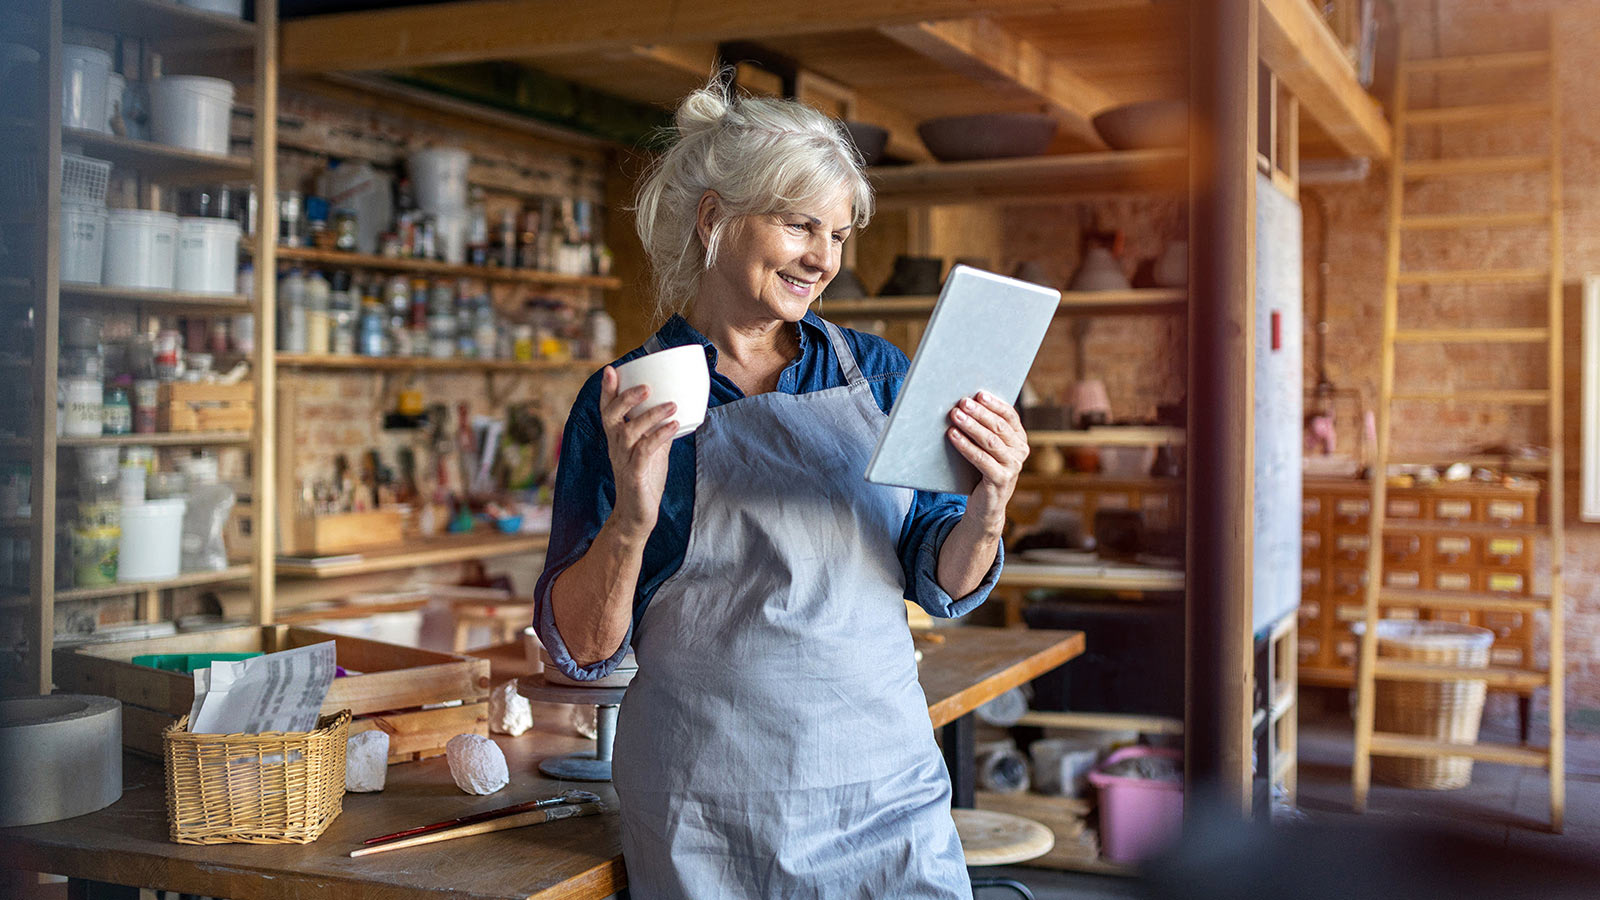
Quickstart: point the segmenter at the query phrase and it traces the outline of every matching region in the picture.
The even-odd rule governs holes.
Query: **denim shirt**
[[[585,554],[614,507],[616,492],[599,411],[600,375],[597,371],[580,389],[563,433],[555,482],[553,518],[545,568],[535,586],[535,628],[548,653],[565,675],[576,680],[595,680],[609,675],[631,647],[633,633],[658,587],[679,568],[687,552],[695,490],[695,434],[673,441],[658,520],[645,545],[629,635],[612,658],[584,666],[576,665],[556,628],[549,600],[551,585],[560,574]],[[976,590],[960,599],[950,597],[937,583],[938,555],[944,541],[966,509],[965,496],[917,491],[898,538],[897,552],[904,573],[905,597],[939,618],[962,616],[981,604],[992,590],[1002,566],[1003,549]],[[810,311],[797,326],[801,353],[781,371],[776,390],[796,395],[844,385],[845,381],[820,317]],[[848,329],[842,329],[880,408],[887,412],[895,400],[909,364],[905,354],[885,339]],[[712,371],[709,409],[746,396],[733,382],[716,371],[717,349],[682,317],[672,316],[657,334],[665,348],[696,343],[703,345]],[[612,364],[616,366],[645,354],[639,347]]]

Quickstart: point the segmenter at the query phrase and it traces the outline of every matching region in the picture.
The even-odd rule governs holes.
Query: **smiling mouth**
[[[778,273],[778,277],[790,284],[809,290],[815,286],[815,282],[809,282],[800,280],[793,277]]]

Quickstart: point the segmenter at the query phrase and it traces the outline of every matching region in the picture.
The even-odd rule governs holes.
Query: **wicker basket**
[[[332,716],[323,716],[314,731],[299,733],[273,732],[258,734],[190,734],[186,715],[163,732],[166,778],[166,795],[171,841],[182,844],[250,843],[257,844],[309,843],[317,839],[341,811],[345,782],[345,751],[351,715],[348,709]]]
[[[1477,741],[1486,694],[1485,681],[1416,682],[1380,680],[1377,684],[1374,728],[1379,732],[1413,735],[1451,743],[1471,744]],[[1488,629],[1446,622],[1393,619],[1378,622],[1378,656],[1437,666],[1472,668],[1486,667],[1494,634]],[[1436,757],[1426,758],[1373,756],[1371,773],[1375,781],[1402,787],[1437,790],[1459,789],[1470,784],[1473,760],[1469,757]]]

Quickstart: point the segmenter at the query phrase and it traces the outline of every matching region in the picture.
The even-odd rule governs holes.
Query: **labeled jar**
[[[133,382],[132,404],[133,428],[134,433],[154,433],[158,426],[158,411],[160,382],[154,379],[140,379]]]
[[[132,433],[132,409],[127,390],[120,386],[114,386],[104,391],[102,407],[103,435],[120,435]]]
[[[62,432],[64,436],[77,437],[89,437],[102,435],[104,426],[104,387],[98,378],[83,376],[71,376],[61,380],[61,391],[63,399],[61,414]]]

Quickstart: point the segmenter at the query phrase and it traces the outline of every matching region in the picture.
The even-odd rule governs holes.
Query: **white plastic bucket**
[[[108,116],[107,89],[112,63],[110,54],[103,50],[86,46],[67,44],[62,46],[62,127],[80,128],[100,132],[108,132]]]
[[[181,76],[173,75],[154,80],[150,83],[152,136],[155,141],[207,153],[226,155],[229,149],[229,130],[234,88],[232,83],[223,79],[201,76]]]
[[[468,151],[459,148],[437,147],[414,151],[407,159],[416,203],[423,210],[437,214],[465,213],[468,207],[468,195],[467,176],[470,159]]]
[[[174,287],[174,270],[180,220],[173,214],[159,211],[132,209],[113,209],[107,217],[103,283],[107,285],[140,289],[169,290]]]
[[[235,291],[237,282],[237,254],[241,231],[239,223],[233,220],[204,217],[187,217],[180,220],[177,243],[176,290],[203,293],[230,294]]]
[[[118,555],[118,582],[129,582],[163,580],[179,575],[182,526],[186,503],[184,499],[165,499],[134,505],[124,505],[121,509],[121,536]]]
[[[457,213],[446,212],[434,214],[440,254],[446,263],[458,265],[465,263],[470,218],[465,212]]]
[[[101,282],[107,220],[107,209],[101,204],[78,202],[63,200],[61,206],[60,225],[61,281],[96,284]]]
[[[179,4],[188,7],[230,16],[237,18],[242,18],[243,12],[243,0],[178,0]]]

